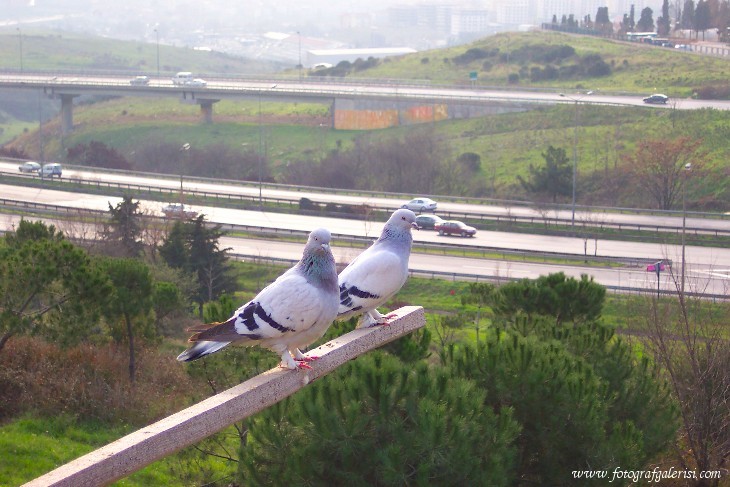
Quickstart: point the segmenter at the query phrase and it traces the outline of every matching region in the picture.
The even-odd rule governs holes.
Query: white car
[[[437,209],[437,204],[433,199],[427,198],[422,197],[420,198],[414,198],[400,207],[402,208],[406,208],[418,213],[423,212],[433,212]]]
[[[129,81],[130,85],[135,86],[144,86],[148,85],[150,80],[148,76],[137,76]]]
[[[205,88],[207,86],[207,82],[205,80],[198,78],[194,78],[194,79],[184,82],[184,86]]]
[[[41,167],[40,163],[29,161],[19,166],[19,171],[23,173],[37,173],[40,171]]]

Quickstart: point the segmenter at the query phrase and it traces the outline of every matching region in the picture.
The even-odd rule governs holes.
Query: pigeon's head
[[[416,223],[416,216],[414,212],[408,209],[397,209],[393,214],[388,221],[387,224],[394,226],[397,228],[405,230],[414,229],[420,229]]]
[[[318,228],[311,232],[309,235],[308,241],[306,246],[309,251],[316,253],[330,253],[330,243],[331,235],[330,231],[324,228]]]

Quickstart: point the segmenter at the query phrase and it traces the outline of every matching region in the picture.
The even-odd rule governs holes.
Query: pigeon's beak
[[[420,228],[417,223],[413,222],[412,224],[411,222],[411,226],[413,229],[420,230]]]
[[[331,250],[330,249],[330,245],[326,243],[322,243],[321,246],[322,250],[327,251]]]

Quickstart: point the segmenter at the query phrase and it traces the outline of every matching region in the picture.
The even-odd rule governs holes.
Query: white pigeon
[[[218,351],[232,343],[248,346],[258,345],[281,355],[282,361],[281,366],[289,369],[311,368],[305,363],[317,357],[305,357],[300,350],[320,338],[337,316],[339,302],[335,261],[329,245],[331,236],[327,229],[321,228],[310,233],[302,258],[299,262],[258,293],[256,297],[239,308],[226,322],[197,325],[188,330],[196,333],[188,340],[195,343],[177,357],[177,361],[191,361]]]
[[[380,236],[372,245],[359,255],[339,274],[338,281],[340,293],[339,320],[362,314],[358,329],[386,323],[390,317],[381,315],[376,309],[399,291],[408,278],[408,263],[412,241],[411,228],[419,229],[415,222],[416,216],[413,211],[406,209],[398,209],[387,221]]]

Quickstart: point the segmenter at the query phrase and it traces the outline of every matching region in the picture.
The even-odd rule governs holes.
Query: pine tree
[[[143,251],[144,245],[141,238],[141,222],[142,214],[139,209],[139,201],[134,202],[131,196],[125,195],[122,201],[113,207],[110,202],[108,205],[111,215],[110,222],[104,225],[102,236],[105,241],[111,244],[115,249],[108,253],[115,255],[127,257],[137,257],[141,255]]]
[[[519,431],[509,409],[484,408],[485,393],[466,380],[451,377],[442,370],[435,370],[422,363],[415,366],[407,365],[385,354],[374,352],[342,366],[333,374],[278,405],[270,408],[253,419],[241,462],[244,467],[241,485],[302,484],[315,486],[483,485],[495,486],[512,485],[515,448],[510,446]]]

